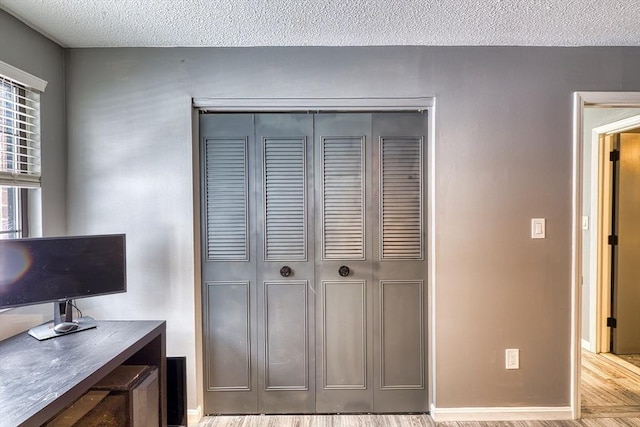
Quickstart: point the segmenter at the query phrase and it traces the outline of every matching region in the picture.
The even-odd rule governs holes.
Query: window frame
[[[48,83],[41,79],[0,60],[0,75],[3,83],[11,84],[10,95],[8,99],[9,104],[4,106],[2,114],[7,114],[0,123],[3,127],[2,133],[7,134],[11,142],[7,141],[13,149],[9,155],[11,163],[19,162],[17,167],[2,166],[5,172],[17,171],[12,183],[10,176],[8,183],[5,175],[0,185],[3,189],[8,188],[15,189],[15,192],[7,202],[16,204],[12,208],[14,226],[12,230],[0,230],[0,239],[11,238],[22,238],[30,236],[29,223],[29,189],[35,189],[40,188],[41,128],[40,120],[41,108],[40,98]],[[27,135],[35,130],[30,127],[35,128],[36,142],[35,150],[36,156],[36,173],[31,170],[32,165],[29,159],[33,151],[28,140],[31,136]],[[35,105],[36,110],[34,116],[30,119],[24,114],[31,114],[26,109]],[[29,100],[33,100],[35,104],[29,104]],[[16,101],[20,97],[23,101]],[[19,171],[25,171],[24,175]]]

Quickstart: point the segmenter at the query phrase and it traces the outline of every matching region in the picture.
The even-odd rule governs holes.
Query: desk
[[[25,332],[0,342],[0,427],[39,426],[79,398],[92,386],[122,364],[158,366],[160,394],[160,426],[167,427],[166,388],[166,325],[164,321],[99,321],[97,328],[66,335],[39,342]]]

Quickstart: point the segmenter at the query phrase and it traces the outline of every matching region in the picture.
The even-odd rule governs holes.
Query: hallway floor
[[[640,375],[625,367],[614,356],[606,354],[595,354],[582,350],[582,418],[627,417],[640,417]],[[640,421],[636,425],[640,426]]]
[[[628,355],[618,355],[618,357],[631,364],[638,368],[639,371],[640,369],[640,354],[632,354]]]

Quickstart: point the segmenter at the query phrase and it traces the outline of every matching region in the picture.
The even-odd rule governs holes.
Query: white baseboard
[[[437,422],[453,422],[476,421],[508,421],[531,420],[568,420],[573,419],[571,407],[496,407],[450,408],[437,408],[432,405],[430,416]]]
[[[203,417],[202,408],[203,407],[199,406],[195,409],[188,409],[187,414],[188,420],[188,426],[191,427],[196,427],[199,422],[202,418]]]
[[[589,351],[592,351],[590,342],[588,340],[582,339],[581,342],[582,348]]]

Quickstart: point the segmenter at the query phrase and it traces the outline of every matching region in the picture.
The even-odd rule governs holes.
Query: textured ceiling
[[[215,46],[361,46],[384,45],[438,45],[599,46],[640,46],[640,0],[324,0],[0,0],[0,7],[66,47]]]

